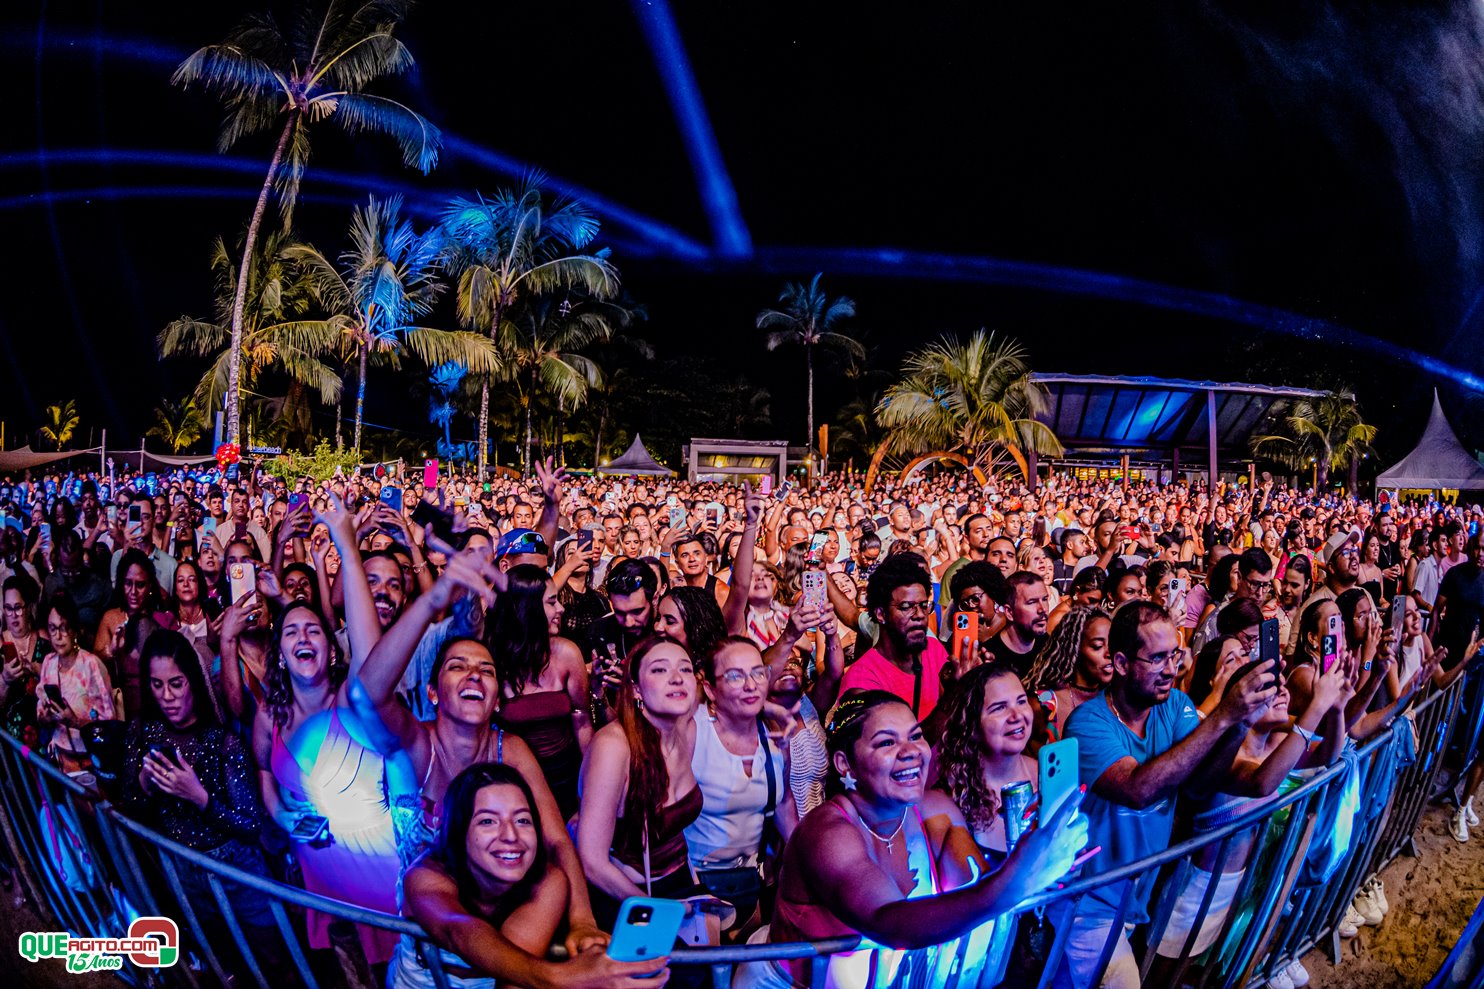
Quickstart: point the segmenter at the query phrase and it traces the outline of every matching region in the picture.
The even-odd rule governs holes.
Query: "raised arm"
[[[1137,809],[1143,809],[1171,795],[1190,780],[1215,749],[1222,744],[1228,734],[1238,729],[1244,734],[1276,694],[1276,688],[1268,684],[1268,677],[1255,670],[1230,686],[1221,704],[1187,736],[1167,751],[1141,764],[1130,756],[1124,757],[1103,772],[1091,786],[1100,797]],[[1228,749],[1227,766],[1235,755],[1235,749]]]
[[[746,633],[747,611],[755,560],[757,535],[763,512],[763,499],[753,492],[749,482],[743,482],[745,522],[736,558],[733,563],[729,580],[729,591],[723,609],[724,624],[729,633],[736,635]]]
[[[558,528],[561,497],[566,474],[563,468],[554,466],[554,459],[548,456],[544,463],[538,460],[533,465],[543,493],[543,509],[536,528],[548,547],[554,549]]]
[[[335,588],[343,592],[345,604],[345,623],[350,642],[350,677],[355,678],[382,634],[359,550],[355,518],[335,492],[327,493],[326,509],[315,518],[326,524],[340,559],[340,565]]]

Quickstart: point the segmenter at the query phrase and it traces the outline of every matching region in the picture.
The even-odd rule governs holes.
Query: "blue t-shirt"
[[[1165,702],[1151,709],[1142,739],[1122,724],[1102,692],[1076,708],[1066,721],[1065,735],[1079,739],[1079,780],[1089,788],[1081,809],[1089,818],[1089,847],[1102,846],[1102,851],[1088,862],[1085,875],[1106,872],[1169,848],[1175,808],[1173,794],[1141,811],[1103,798],[1093,791],[1094,782],[1119,760],[1131,756],[1141,765],[1165,752],[1193,732],[1200,723],[1195,704],[1183,692],[1173,689]],[[1116,914],[1124,893],[1124,883],[1114,883],[1092,891],[1081,904],[1081,913],[1110,918]],[[1125,922],[1141,923],[1148,922],[1147,903],[1154,877],[1153,871],[1135,890]]]

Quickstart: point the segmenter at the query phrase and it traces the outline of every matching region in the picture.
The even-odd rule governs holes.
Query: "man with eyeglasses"
[[[944,645],[928,632],[928,617],[933,608],[931,581],[922,558],[911,552],[890,555],[872,574],[867,587],[867,611],[881,630],[874,647],[858,658],[846,671],[841,684],[841,693],[853,689],[883,689],[897,695],[912,707],[918,720],[926,719],[939,700],[941,671],[949,658]]]
[[[1114,614],[1108,644],[1115,676],[1107,688],[1077,708],[1067,720],[1066,735],[1078,739],[1079,774],[1088,791],[1081,810],[1089,819],[1089,846],[1103,849],[1086,864],[1085,875],[1108,872],[1155,854],[1170,845],[1177,794],[1183,791],[1199,797],[1222,791],[1244,737],[1278,694],[1272,669],[1255,669],[1230,684],[1215,710],[1202,721],[1189,697],[1174,687],[1182,651],[1177,629],[1166,612],[1153,602],[1132,601]],[[1069,927],[1067,948],[1054,984],[1082,989],[1091,986],[1109,936],[1116,939],[1101,985],[1129,989],[1140,986],[1139,968],[1124,929],[1113,929],[1126,891],[1122,882],[1099,887],[1077,902],[1076,917],[1064,916],[1055,923]],[[1144,882],[1130,894],[1126,924],[1147,924],[1150,883]]]
[[[1324,582],[1305,600],[1299,611],[1300,616],[1314,603],[1324,600],[1334,600],[1347,590],[1358,585],[1359,569],[1359,534],[1352,532],[1342,538],[1329,542],[1323,563],[1326,569]]]
[[[1272,592],[1274,568],[1271,559],[1261,547],[1252,547],[1243,551],[1238,561],[1236,578],[1229,596],[1207,618],[1198,628],[1192,640],[1192,650],[1197,653],[1215,636],[1218,617],[1231,602],[1240,599],[1249,599],[1261,606]]]

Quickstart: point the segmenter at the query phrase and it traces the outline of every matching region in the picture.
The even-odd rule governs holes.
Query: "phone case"
[[[255,570],[248,564],[236,563],[229,566],[229,588],[231,596],[231,601],[234,605],[251,593],[255,585],[256,579]]]
[[[607,953],[610,958],[619,961],[639,961],[667,956],[672,951],[685,915],[685,905],[679,901],[645,897],[629,897],[621,904]]]
[[[952,639],[952,657],[957,658],[962,648],[962,643],[966,640],[977,641],[979,629],[978,622],[979,614],[971,612],[958,612],[954,617],[954,631]]]
[[[1079,750],[1077,737],[1070,737],[1044,746],[1038,752],[1040,799],[1039,822],[1045,825],[1065,794],[1079,786]]]
[[[437,487],[439,474],[439,462],[435,459],[429,459],[425,461],[423,479],[424,487],[430,491]]]
[[[801,575],[801,586],[804,598],[815,601],[820,607],[826,607],[828,600],[826,585],[827,575],[820,570],[806,570]]]

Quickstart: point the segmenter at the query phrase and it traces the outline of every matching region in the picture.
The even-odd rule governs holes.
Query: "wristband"
[[[1293,727],[1293,732],[1310,744],[1315,744],[1323,741],[1323,737],[1305,729],[1296,723]]]

